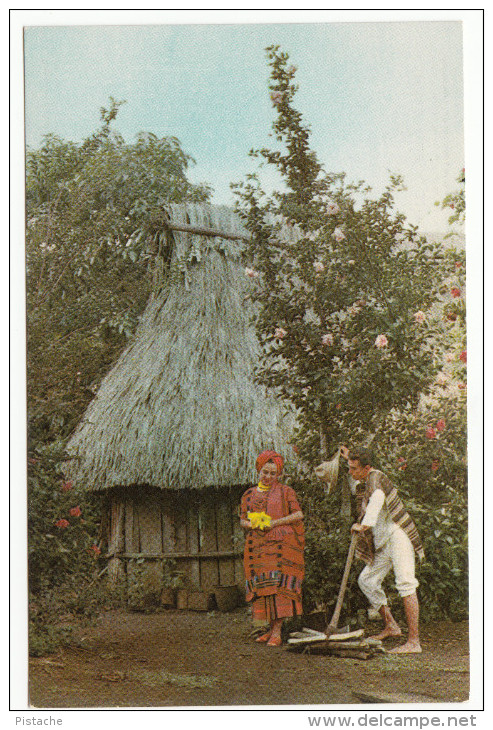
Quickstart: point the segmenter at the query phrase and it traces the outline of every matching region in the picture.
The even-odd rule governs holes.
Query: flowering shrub
[[[253,237],[247,256],[259,275],[255,297],[261,308],[256,327],[264,352],[259,377],[296,406],[300,424],[295,438],[301,463],[315,465],[335,452],[340,444],[371,440],[379,465],[395,482],[421,531],[428,557],[420,572],[423,617],[463,618],[467,609],[467,552],[465,370],[467,359],[465,336],[465,259],[463,251],[427,240],[394,209],[394,195],[402,180],[392,175],[385,191],[377,198],[369,197],[370,189],[362,183],[347,183],[344,173],[325,173],[309,145],[309,129],[292,103],[297,89],[287,55],[274,46],[267,49],[271,70],[270,91],[277,115],[272,127],[281,149],[261,149],[250,153],[278,169],[288,191],[266,196],[257,175],[236,186],[238,209]],[[300,492],[306,520],[306,567],[305,598],[308,610],[321,602],[333,607],[349,542],[348,521],[340,518],[340,495],[323,496],[320,484],[312,484],[309,471],[294,487]],[[367,604],[353,579],[346,598],[350,611]]]

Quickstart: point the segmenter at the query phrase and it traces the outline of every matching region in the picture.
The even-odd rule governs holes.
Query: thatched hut
[[[252,282],[246,277],[242,257],[246,232],[229,209],[202,205],[174,205],[167,212],[168,220],[157,237],[164,267],[162,287],[152,295],[133,340],[102,383],[69,445],[75,480],[86,489],[107,494],[107,541],[111,576],[122,581],[146,565],[146,578],[158,589],[166,559],[173,559],[190,584],[203,590],[219,585],[242,585],[242,536],[237,515],[240,495],[255,479],[254,463],[259,450],[273,448],[286,452],[290,419],[283,404],[255,381],[254,373],[259,357],[259,346],[252,321],[253,310],[248,295]]]

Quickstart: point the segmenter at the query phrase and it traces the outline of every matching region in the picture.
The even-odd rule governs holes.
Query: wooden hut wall
[[[130,572],[138,559],[140,567],[143,560],[147,565],[147,579],[157,587],[162,577],[164,560],[172,559],[190,587],[206,589],[215,586],[237,585],[243,588],[244,578],[242,559],[244,539],[239,523],[238,512],[242,489],[234,488],[171,491],[145,487],[112,489],[110,495],[108,537],[108,555],[113,566],[111,572],[117,579],[121,578],[123,570]]]

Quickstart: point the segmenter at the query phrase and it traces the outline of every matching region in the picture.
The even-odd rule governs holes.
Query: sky
[[[291,63],[297,67],[296,80],[300,87],[294,103],[312,130],[311,144],[327,172],[346,172],[350,180],[365,180],[377,194],[384,189],[391,173],[403,174],[406,190],[396,196],[397,208],[425,232],[446,230],[448,214],[433,204],[458,187],[456,179],[464,164],[462,23],[454,20],[229,24],[91,25],[29,26],[24,29],[26,144],[37,148],[46,132],[79,142],[99,125],[99,108],[108,105],[109,96],[126,101],[119,111],[114,127],[130,143],[141,130],[176,137],[197,162],[190,172],[192,182],[208,182],[214,189],[213,203],[229,204],[234,200],[229,186],[257,168],[248,150],[272,145],[271,127],[275,114],[268,92],[269,69],[265,52],[266,45],[276,44],[289,54]],[[275,173],[267,171],[263,178],[267,187],[279,185]]]

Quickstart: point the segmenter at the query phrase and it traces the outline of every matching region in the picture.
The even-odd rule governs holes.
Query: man
[[[408,631],[407,642],[393,649],[391,653],[421,653],[419,634],[419,604],[416,592],[418,585],[415,575],[415,551],[422,560],[424,552],[416,526],[404,506],[390,480],[380,471],[373,468],[369,451],[363,448],[349,450],[345,449],[340,452],[348,460],[349,474],[360,483],[357,488],[358,520],[350,529],[359,536],[355,554],[367,563],[359,577],[358,584],[370,603],[381,615],[385,624],[383,630],[373,638],[384,639],[401,635],[401,630],[388,607],[387,598],[381,584],[389,571],[393,567],[398,592],[403,601]]]

